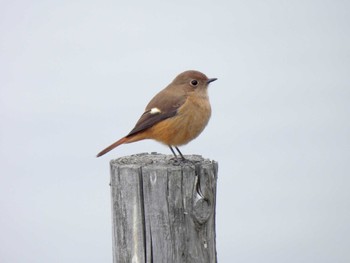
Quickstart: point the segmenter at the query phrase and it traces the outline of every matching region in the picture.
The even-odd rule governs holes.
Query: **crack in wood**
[[[154,260],[153,253],[153,249],[154,251],[153,245],[152,230],[150,225],[150,248],[151,252],[150,257],[150,262],[152,263],[154,262],[153,258]]]

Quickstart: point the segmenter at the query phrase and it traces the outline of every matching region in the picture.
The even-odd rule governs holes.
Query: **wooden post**
[[[175,163],[171,156],[154,153],[150,154],[141,154],[124,157],[111,161],[111,187],[113,231],[113,263],[149,263],[153,262],[186,263],[213,263],[217,261],[216,252],[215,225],[216,184],[218,166],[217,162],[208,160],[196,155],[186,156],[187,162]]]

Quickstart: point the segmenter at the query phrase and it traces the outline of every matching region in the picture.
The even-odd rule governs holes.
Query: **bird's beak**
[[[217,78],[211,78],[207,80],[207,84],[208,84],[212,82],[217,80]]]

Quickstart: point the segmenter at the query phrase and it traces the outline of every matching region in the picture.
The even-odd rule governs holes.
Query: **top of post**
[[[116,159],[111,160],[110,163],[113,167],[114,165],[119,166],[127,165],[146,166],[167,166],[165,167],[173,166],[177,167],[192,166],[216,163],[216,162],[209,159],[204,158],[200,155],[185,155],[186,160],[180,160],[178,161],[174,159],[174,156],[161,154],[154,152],[150,153],[143,153],[120,157]]]

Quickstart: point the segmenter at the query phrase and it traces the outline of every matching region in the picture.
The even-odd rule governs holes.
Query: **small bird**
[[[169,146],[177,161],[178,159],[173,147],[177,150],[183,160],[186,160],[177,147],[186,144],[198,136],[203,130],[209,121],[211,114],[211,108],[208,96],[207,88],[209,84],[218,78],[209,78],[204,74],[198,71],[192,70],[188,70],[178,75],[166,88],[161,91],[149,102],[140,118],[128,135],[120,139],[97,154],[97,158],[105,154],[121,144],[130,143],[145,139],[153,139]]]

